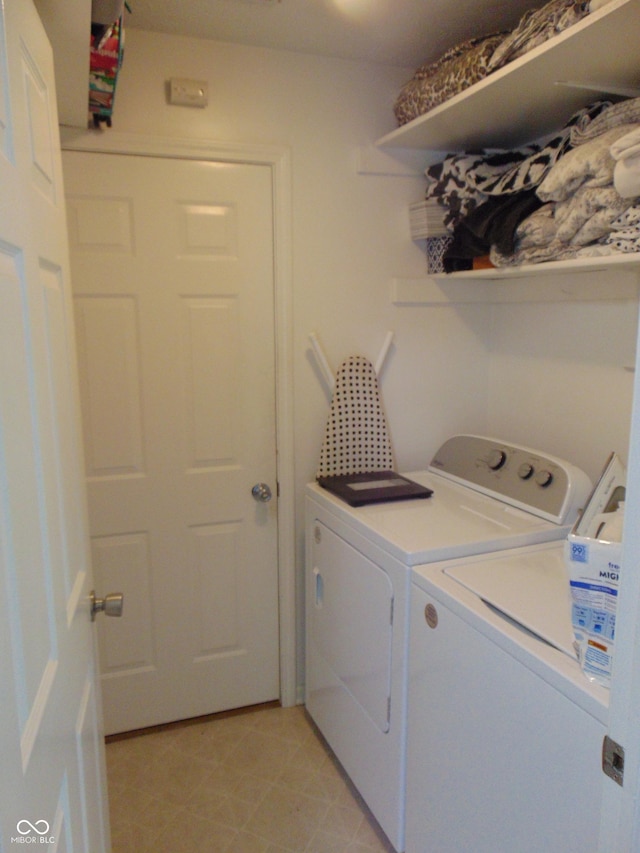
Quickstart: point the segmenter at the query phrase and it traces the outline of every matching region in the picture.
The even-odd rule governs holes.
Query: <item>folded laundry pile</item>
[[[396,119],[400,126],[429,111],[468,87],[481,80],[489,73],[488,64],[495,50],[501,42],[506,33],[500,33],[470,39],[448,50],[435,62],[426,64],[418,68],[411,80],[406,83],[396,101],[394,108]]]
[[[428,112],[505,65],[582,20],[585,16],[611,0],[549,0],[541,8],[528,10],[513,30],[470,38],[450,48],[435,61],[426,63],[418,68],[411,79],[403,87],[393,107],[398,124],[402,125]]]
[[[544,143],[515,151],[453,155],[427,169],[427,199],[436,199],[445,209],[445,224],[453,237],[443,259],[446,272],[473,268],[475,259],[488,256],[493,266],[507,266],[640,250],[640,97],[615,103],[600,101],[575,113],[560,132]]]

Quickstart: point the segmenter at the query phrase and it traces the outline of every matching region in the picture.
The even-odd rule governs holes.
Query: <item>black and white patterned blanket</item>
[[[510,194],[536,188],[544,179],[554,165],[571,147],[571,130],[577,123],[591,120],[611,105],[609,101],[600,101],[575,113],[560,132],[545,141],[513,151],[489,152],[485,150],[448,155],[444,161],[428,167],[425,173],[428,180],[426,199],[436,199],[445,209],[445,226],[452,232],[457,224],[491,196]]]

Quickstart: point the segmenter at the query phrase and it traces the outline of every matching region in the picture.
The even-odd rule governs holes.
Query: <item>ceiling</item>
[[[540,0],[386,0],[127,0],[132,13],[125,13],[125,27],[313,54],[413,68],[439,57],[443,51],[466,38],[513,27],[526,9],[542,5]]]

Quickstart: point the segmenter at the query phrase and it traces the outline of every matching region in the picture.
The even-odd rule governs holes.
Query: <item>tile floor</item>
[[[175,727],[108,743],[107,760],[112,831],[113,853],[273,853],[394,853],[392,848],[331,755],[301,707],[285,709],[269,707]]]

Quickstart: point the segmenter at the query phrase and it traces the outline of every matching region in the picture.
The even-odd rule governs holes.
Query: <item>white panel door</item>
[[[0,7],[0,746],[0,851],[19,849],[19,845],[47,843],[47,850],[105,852],[110,849],[105,798],[104,751],[94,661],[94,641],[89,605],[91,578],[80,439],[80,426],[65,215],[51,51],[32,0],[6,0]]]
[[[271,700],[279,697],[272,194],[270,169],[264,166],[78,152],[63,152],[76,311],[93,555],[97,581],[125,592],[126,608],[117,630],[103,619],[99,639],[107,732],[123,731]],[[260,481],[272,488],[273,500],[263,503],[252,498],[252,487]]]

